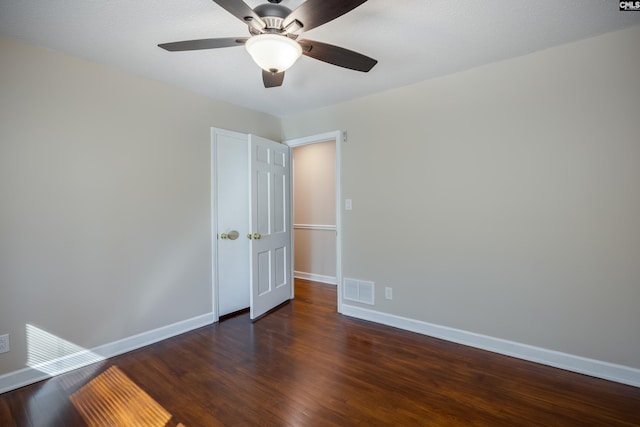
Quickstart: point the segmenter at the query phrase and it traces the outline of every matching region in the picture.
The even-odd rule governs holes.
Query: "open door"
[[[250,264],[251,268],[250,279],[250,318],[254,320],[293,297],[291,242],[290,193],[290,148],[286,145],[278,143],[253,135],[249,135],[249,166],[250,216],[251,228],[249,236],[250,240]]]
[[[218,318],[250,307],[250,270],[249,257],[250,241],[245,237],[250,230],[249,203],[248,191],[249,185],[248,135],[221,129],[212,128],[212,183],[212,229],[214,234],[212,243],[213,263],[213,305]]]

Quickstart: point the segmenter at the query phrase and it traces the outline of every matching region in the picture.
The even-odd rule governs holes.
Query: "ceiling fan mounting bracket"
[[[283,20],[293,12],[288,7],[277,4],[268,3],[264,3],[257,6],[252,10],[262,18],[279,18]]]

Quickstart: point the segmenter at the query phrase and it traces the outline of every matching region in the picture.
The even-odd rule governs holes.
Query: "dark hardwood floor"
[[[336,311],[336,287],[300,280],[296,280],[296,300],[252,324],[245,314],[43,382],[0,395],[0,426],[90,426],[114,425],[113,417],[120,417],[123,425],[133,425],[133,418],[149,411],[149,420],[138,425],[156,426],[300,426],[640,426],[640,389],[564,371],[338,315]]]

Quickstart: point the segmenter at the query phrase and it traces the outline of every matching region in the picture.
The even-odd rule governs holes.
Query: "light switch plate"
[[[345,199],[345,210],[352,210],[352,199]]]
[[[10,335],[6,334],[4,335],[0,335],[0,353],[4,353],[9,352],[10,348],[9,343],[9,336]]]

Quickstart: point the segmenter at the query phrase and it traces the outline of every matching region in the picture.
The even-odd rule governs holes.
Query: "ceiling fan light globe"
[[[284,71],[291,67],[302,54],[302,48],[296,41],[288,37],[276,34],[261,34],[251,37],[245,44],[246,49],[258,66],[267,71],[279,73]]]

